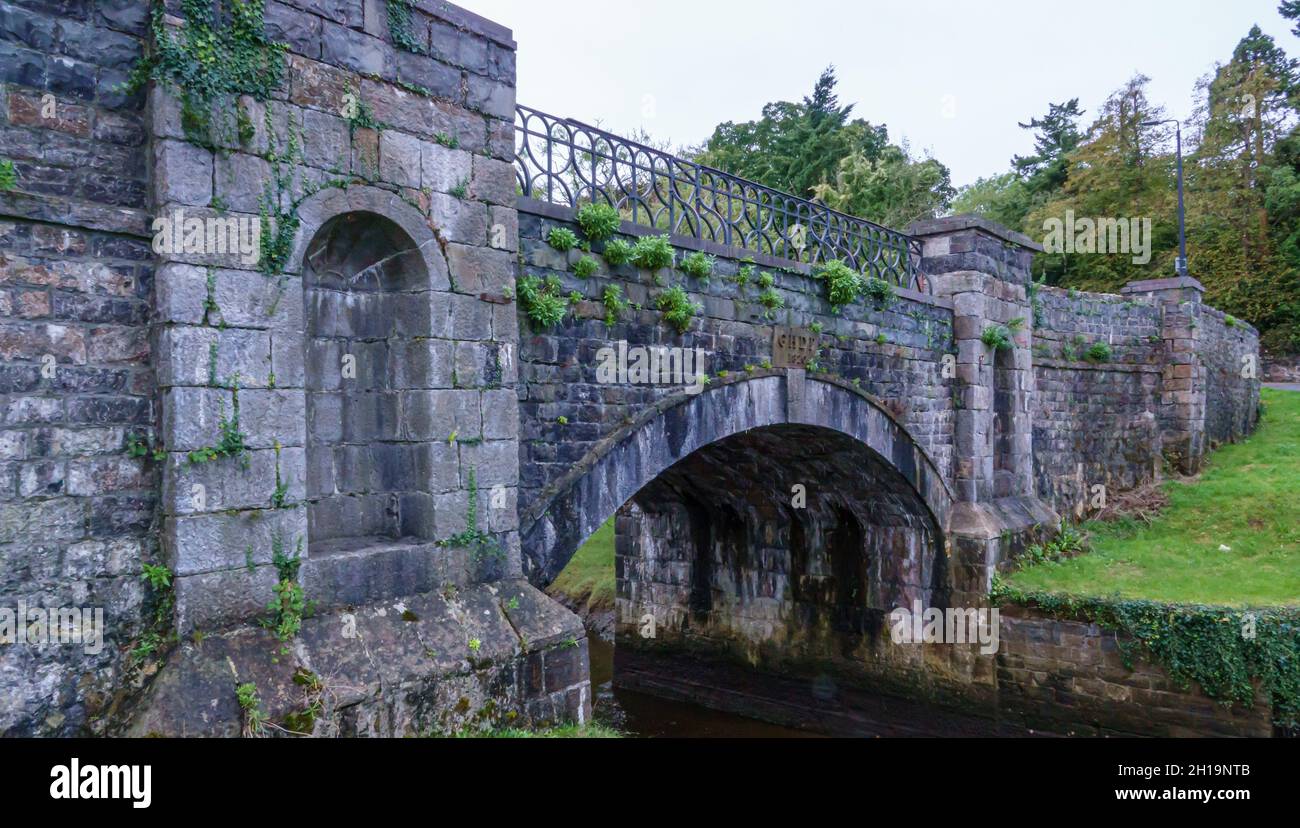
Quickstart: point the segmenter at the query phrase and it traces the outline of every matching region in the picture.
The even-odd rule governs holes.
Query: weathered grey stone
[[[474,156],[472,175],[469,191],[471,198],[492,204],[510,207],[516,203],[516,182],[514,168],[511,164],[482,156]]]
[[[174,580],[177,630],[184,637],[196,631],[229,626],[232,622],[256,620],[267,615],[266,605],[274,598],[273,588],[277,582],[276,570],[269,566],[258,566],[251,572],[245,569],[225,570],[178,577]]]
[[[159,383],[164,386],[179,385],[203,386],[236,382],[242,387],[266,387],[271,369],[270,337],[266,332],[240,329],[218,329],[202,327],[177,326],[165,329],[159,336],[159,358],[158,371]]]
[[[245,569],[272,564],[273,549],[278,545],[288,555],[294,554],[300,539],[305,539],[307,533],[306,510],[302,507],[283,509],[271,509],[166,518],[164,526],[166,545],[173,557],[170,565],[178,576]]]
[[[258,509],[271,507],[277,478],[287,485],[285,503],[297,503],[303,500],[305,492],[305,456],[302,448],[288,447],[278,452],[266,449],[250,450],[241,456],[220,458],[193,464],[182,454],[170,454],[163,489],[163,508],[167,515],[187,515],[219,512],[234,509]]]
[[[421,159],[422,179],[419,185],[439,193],[449,193],[458,188],[466,188],[471,183],[472,165],[472,155],[463,149],[453,149],[427,140],[421,144]]]
[[[499,294],[514,281],[516,260],[513,254],[505,250],[495,250],[481,246],[450,244],[446,247],[450,275],[457,291],[470,294],[489,293]],[[481,333],[471,338],[486,338],[490,335],[484,325]]]
[[[421,186],[421,142],[415,137],[393,130],[385,130],[380,133],[379,149],[380,161],[380,177],[399,186],[417,188]]]
[[[168,139],[156,142],[153,146],[154,184],[154,196],[157,204],[173,203],[185,205],[206,206],[211,202],[213,191],[213,157],[211,152],[187,142]]]
[[[215,197],[220,199],[226,209],[252,214],[258,213],[266,188],[271,181],[271,167],[264,159],[245,153],[237,152],[215,156]]]

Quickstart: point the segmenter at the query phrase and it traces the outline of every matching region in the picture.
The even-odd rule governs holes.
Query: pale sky
[[[841,103],[857,102],[853,116],[888,125],[892,141],[907,138],[915,154],[927,150],[950,168],[955,186],[1007,170],[1010,156],[1032,149],[1031,133],[1016,126],[1046,112],[1048,103],[1078,97],[1090,123],[1100,102],[1138,71],[1151,77],[1151,100],[1166,106],[1172,118],[1190,115],[1196,79],[1230,57],[1233,48],[1255,22],[1293,57],[1300,57],[1300,42],[1276,11],[1278,0],[1105,0],[1068,4],[1022,0],[916,0],[845,2],[820,0],[457,0],[459,5],[513,29],[518,46],[518,102],[555,114],[595,123],[623,135],[638,127],[677,145],[701,143],[719,122],[753,120],[769,100],[801,100],[827,64],[836,64]]]

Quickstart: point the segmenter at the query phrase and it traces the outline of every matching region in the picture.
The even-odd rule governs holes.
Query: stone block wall
[[[517,478],[514,430],[498,418],[512,392],[517,331],[513,309],[502,299],[513,276],[515,224],[512,148],[514,44],[507,30],[447,4],[416,3],[395,34],[386,3],[351,1],[269,3],[264,11],[268,36],[288,44],[284,81],[267,102],[244,97],[212,115],[215,123],[248,123],[251,130],[215,129],[212,149],[191,141],[172,90],[155,86],[150,100],[155,213],[173,216],[295,223],[293,245],[278,268],[218,251],[164,250],[160,255],[156,365],[163,409],[165,546],[175,570],[179,629],[216,628],[262,615],[278,576],[273,553],[301,554],[306,595],[326,607],[492,578],[518,565],[514,489]],[[473,502],[478,526],[494,536],[499,555],[486,560],[431,544],[466,531]],[[244,452],[196,463],[190,452],[218,445],[237,408]],[[250,526],[262,527],[243,545],[230,543]]]
[[[1227,707],[1203,695],[1197,687],[1182,687],[1161,667],[1138,660],[1126,667],[1114,634],[1087,623],[1046,617],[1032,610],[1004,608],[1001,623],[1001,647],[996,658],[999,714],[1004,722],[1033,730],[1080,736],[1116,736],[1135,735],[1169,737],[1212,736],[1263,737],[1272,736],[1271,705],[1262,693],[1251,708]]]
[[[521,447],[521,511],[627,418],[682,387],[598,383],[599,350],[619,344],[702,348],[708,376],[744,374],[746,365],[758,368],[771,359],[774,326],[821,327],[819,365],[824,372],[845,378],[882,401],[930,455],[946,479],[953,467],[951,379],[943,377],[942,357],[952,350],[952,315],[949,301],[911,291],[900,291],[894,303],[879,308],[866,299],[832,314],[823,283],[813,277],[807,266],[676,236],[671,239],[680,256],[701,249],[717,258],[713,274],[707,282],[670,269],[655,274],[626,264],[610,268],[595,245],[596,274],[582,280],[573,273],[573,264],[590,254],[577,250],[559,253],[544,240],[553,227],[567,227],[582,237],[568,208],[520,199],[520,275],[557,276],[565,294],[576,290],[583,298],[556,328],[539,331],[520,309],[521,342],[519,404]],[[701,310],[681,336],[665,323],[654,303],[662,288],[681,284]],[[613,326],[606,326],[602,294],[607,285],[617,285],[631,306]],[[764,290],[755,283],[761,273],[769,273],[785,306],[770,313],[757,299]],[[624,222],[620,237],[632,241],[653,231]],[[753,275],[746,286],[737,285],[734,276],[752,260]]]
[[[1239,441],[1252,433],[1258,421],[1260,378],[1263,372],[1260,363],[1258,331],[1252,326],[1209,306],[1202,306],[1200,317],[1200,354],[1205,371],[1206,393],[1205,433],[1211,450],[1220,444]]]
[[[1110,496],[1151,480],[1158,471],[1161,440],[1158,416],[1162,405],[1163,340],[1161,306],[1145,299],[1040,287],[1035,294],[1032,332],[1036,386],[1033,408],[1035,482],[1039,493],[1061,514],[1079,518],[1094,500],[1093,487],[1101,485]],[[1096,342],[1110,347],[1110,358],[1090,362],[1085,355]]]
[[[145,599],[140,564],[159,561],[156,530],[157,467],[128,446],[152,443],[155,418],[148,322],[154,270],[150,248],[143,97],[119,90],[141,49],[148,8],[138,0],[0,1],[0,158],[12,160],[18,177],[14,190],[0,193],[0,606],[15,612],[20,600],[31,606],[103,608],[105,623],[103,650],[89,655],[80,644],[0,647],[0,735],[79,733],[107,707],[127,668],[123,651],[142,629]]]

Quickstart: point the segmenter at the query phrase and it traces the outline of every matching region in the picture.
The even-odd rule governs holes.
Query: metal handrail
[[[572,119],[560,118],[517,104],[515,167],[521,194],[531,198],[576,208],[597,200],[618,208],[629,221],[675,234],[741,248],[812,265],[840,259],[854,269],[901,287],[925,291],[928,285],[919,272],[920,240],[883,226],[671,154]]]

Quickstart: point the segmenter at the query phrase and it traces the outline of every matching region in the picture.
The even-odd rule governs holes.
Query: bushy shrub
[[[632,261],[637,267],[649,270],[657,270],[672,266],[675,258],[675,253],[667,234],[659,236],[646,236],[639,239],[633,247],[632,256]]]
[[[579,241],[575,233],[571,229],[560,227],[554,227],[549,232],[547,238],[548,243],[556,250],[562,252],[567,252],[577,246]]]
[[[613,235],[620,227],[621,217],[617,209],[609,205],[600,203],[593,203],[585,205],[578,210],[576,217],[577,222],[584,235],[591,241],[596,242],[603,241]]]

